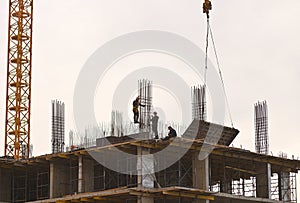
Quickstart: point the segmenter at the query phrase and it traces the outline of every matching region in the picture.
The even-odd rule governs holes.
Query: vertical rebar
[[[111,114],[111,136],[117,136],[119,137],[123,135],[124,134],[123,131],[123,116],[121,112],[117,111],[112,111]]]
[[[142,129],[149,131],[150,131],[150,117],[152,106],[152,82],[146,79],[144,79],[138,81],[138,92],[140,99],[140,101],[142,106],[139,107],[139,115],[140,119],[139,128]]]
[[[269,152],[269,147],[268,128],[268,113],[266,100],[262,102],[257,102],[254,107],[255,125],[255,144],[256,152],[262,154],[266,154],[266,156]]]
[[[193,119],[206,120],[206,90],[205,85],[198,85],[200,86],[195,86],[191,88],[192,104],[192,113]]]
[[[53,100],[52,103],[52,153],[62,152],[64,151],[65,139],[64,137],[65,133],[65,106],[63,102],[55,100]]]

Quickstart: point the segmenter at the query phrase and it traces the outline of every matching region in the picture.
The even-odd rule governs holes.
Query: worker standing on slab
[[[153,116],[151,117],[152,127],[152,132],[154,133],[155,139],[158,139],[158,128],[157,130],[158,125],[158,121],[159,117],[157,116],[157,112],[153,112]]]
[[[139,120],[139,106],[145,107],[145,105],[142,105],[140,102],[140,97],[138,96],[133,102],[133,109],[134,119],[134,123],[139,123],[138,118]]]

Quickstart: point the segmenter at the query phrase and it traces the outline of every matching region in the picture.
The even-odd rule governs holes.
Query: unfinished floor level
[[[113,202],[136,203],[188,203],[192,202],[199,203],[205,202],[220,203],[296,202],[296,174],[300,167],[300,161],[259,154],[243,149],[228,147],[238,134],[238,130],[202,121],[195,120],[181,137],[166,141],[159,141],[147,138],[147,133],[136,134],[131,136],[109,137],[97,140],[97,146],[91,148],[40,156],[21,161],[5,158],[0,158],[0,202]],[[221,137],[217,137],[217,142],[213,147],[206,139],[209,134],[210,140],[215,140],[214,136],[221,128]],[[206,152],[207,156],[199,158],[199,152]],[[146,161],[143,155],[148,155]]]

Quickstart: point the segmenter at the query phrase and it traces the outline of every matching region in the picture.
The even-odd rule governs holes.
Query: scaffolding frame
[[[38,169],[37,178],[37,199],[40,200],[49,198],[49,171],[39,170]]]
[[[70,175],[69,179],[70,183],[69,182],[70,189],[69,187],[70,191],[70,194],[74,194],[78,193],[78,167],[79,169],[78,163],[77,161],[70,159],[69,166],[69,175]]]
[[[279,173],[274,173],[272,174],[271,185],[271,199],[287,202],[297,202],[296,180],[296,173],[290,172],[283,172]]]
[[[166,168],[163,170],[155,173],[156,179],[156,187],[168,187],[175,186],[184,187],[188,187],[192,188],[193,187],[192,166],[192,156],[186,155],[183,157],[179,158],[177,162],[168,167],[166,167],[165,163],[167,162],[165,161],[166,157],[164,157],[164,159],[160,159],[162,158],[157,159],[156,168]]]
[[[38,200],[48,199],[49,197],[49,169],[45,168],[41,168],[37,167],[39,168],[28,168],[25,170],[15,170],[12,174],[12,202],[24,202]]]
[[[27,194],[26,196],[27,190],[26,184],[27,182],[27,174],[23,172],[24,173],[19,175],[15,175],[14,174],[12,183],[13,183],[12,187],[13,189],[12,194],[13,202],[25,202],[27,198]]]

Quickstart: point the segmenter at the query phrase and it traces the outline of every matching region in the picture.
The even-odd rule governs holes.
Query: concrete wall
[[[0,202],[11,202],[11,187],[12,189],[11,181],[12,175],[9,169],[1,168],[0,169]]]
[[[82,174],[83,180],[83,192],[90,192],[94,191],[94,160],[89,159],[85,157],[83,157],[83,166],[82,170],[83,176]]]
[[[257,171],[258,175],[256,175],[256,196],[262,198],[270,198],[271,194],[271,164],[265,163],[260,163],[255,166],[255,170]]]
[[[54,198],[61,197],[65,195],[69,194],[70,189],[69,178],[69,162],[63,161],[54,161],[50,163],[50,198]]]

